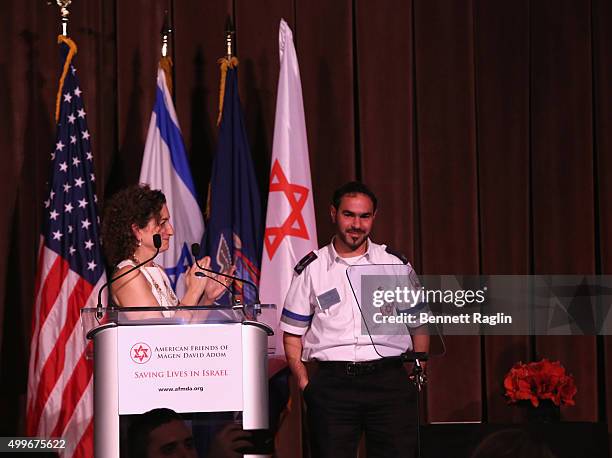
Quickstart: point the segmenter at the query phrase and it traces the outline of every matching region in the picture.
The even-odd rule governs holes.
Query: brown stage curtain
[[[153,101],[164,9],[168,9],[173,23],[172,50],[176,107],[200,199],[204,203],[215,145],[219,74],[216,59],[225,53],[223,32],[227,14],[234,14],[241,95],[258,179],[265,201],[272,144],[278,69],[278,22],[283,16],[293,28],[301,70],[320,244],[329,240],[328,203],[334,187],[355,177],[369,183],[379,195],[380,209],[373,238],[406,253],[420,274],[612,274],[612,21],[612,6],[605,0],[455,0],[333,0],[193,0],[73,1],[69,28],[80,49],[76,61],[86,98],[100,200],[137,179]],[[0,403],[2,435],[18,435],[22,430],[35,262],[49,156],[55,129],[52,110],[57,84],[57,10],[38,0],[0,3],[0,91],[0,151],[2,158],[0,233]],[[448,337],[446,355],[431,360],[425,412],[428,421],[522,421],[520,410],[506,406],[501,385],[504,374],[515,361],[544,357],[559,359],[575,376],[578,384],[577,407],[562,409],[565,420],[604,421],[612,415],[612,340],[608,337],[514,337]],[[302,448],[300,440],[282,445],[294,455]]]

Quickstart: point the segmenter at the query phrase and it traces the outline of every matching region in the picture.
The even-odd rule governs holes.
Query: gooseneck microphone
[[[259,296],[259,292],[257,286],[251,281],[227,274],[202,267],[198,262],[197,258],[200,252],[200,246],[197,242],[191,245],[191,251],[195,261],[196,265],[202,270],[213,274],[218,275],[246,284],[250,286],[254,289],[255,293],[255,304],[260,304]],[[204,276],[206,275],[200,272],[196,272],[195,275],[198,276]]]
[[[151,261],[159,254],[159,251],[162,244],[162,240],[160,234],[153,234],[153,243],[156,250],[153,256],[127,270],[127,271],[111,279],[101,287],[98,293],[98,300],[97,304],[96,317],[100,320],[103,316],[102,295],[102,291],[113,283],[117,280],[139,268]]]
[[[196,272],[195,275],[199,277],[207,277],[223,286],[232,297],[232,303],[235,303],[235,296],[231,289],[230,289],[228,285],[211,276],[206,275],[201,272]],[[191,245],[191,251],[193,258],[194,256],[194,261],[197,267],[203,270],[207,270],[201,266],[198,261],[197,257],[200,251],[200,245],[196,243]]]

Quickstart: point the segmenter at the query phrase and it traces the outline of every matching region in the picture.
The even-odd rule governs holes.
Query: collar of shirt
[[[328,251],[327,267],[329,271],[335,262],[339,262],[348,265],[356,264],[353,262],[350,263],[345,260],[347,259],[340,256],[335,249],[334,244],[335,236],[334,236],[328,246],[327,245]],[[356,256],[349,259],[356,261],[360,259],[360,258],[365,257],[368,261],[372,262],[372,256],[373,244],[369,238],[366,240],[367,248],[366,252],[362,255]]]

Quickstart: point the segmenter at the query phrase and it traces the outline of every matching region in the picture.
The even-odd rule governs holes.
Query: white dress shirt
[[[382,356],[397,356],[407,350],[412,350],[412,342],[408,330],[399,335],[369,335],[363,327],[362,313],[354,296],[360,299],[358,285],[353,285],[353,290],[345,272],[352,265],[403,264],[399,258],[385,251],[386,246],[373,243],[369,239],[366,253],[360,256],[345,258],[339,256],[333,246],[333,242],[316,251],[317,258],[306,266],[300,274],[294,273],[294,277],[286,298],[281,318],[280,327],[285,332],[303,336],[302,360],[339,361],[366,361],[378,359]],[[412,268],[408,263],[407,268],[414,275]]]

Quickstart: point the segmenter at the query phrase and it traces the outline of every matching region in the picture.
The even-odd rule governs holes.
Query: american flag
[[[72,60],[77,46],[68,37],[59,36],[62,71],[59,87],[56,116],[56,142],[52,154],[49,193],[45,198],[35,293],[27,400],[27,434],[31,436],[65,438],[67,447],[62,456],[93,457],[93,372],[92,361],[86,358],[87,344],[80,321],[80,308],[95,305],[97,292],[106,279],[99,243],[99,223],[91,147],[91,140],[83,98]]]

